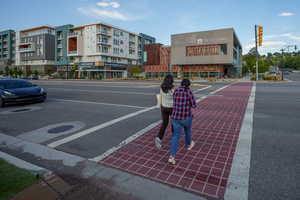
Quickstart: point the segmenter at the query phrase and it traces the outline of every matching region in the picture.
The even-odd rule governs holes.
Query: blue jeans
[[[182,129],[183,127],[185,134],[185,142],[186,146],[189,146],[191,144],[192,138],[192,130],[191,132],[192,124],[192,116],[188,117],[184,120],[172,120],[173,132],[172,138],[171,141],[171,156],[175,157],[176,153],[177,153],[178,145],[179,142]]]

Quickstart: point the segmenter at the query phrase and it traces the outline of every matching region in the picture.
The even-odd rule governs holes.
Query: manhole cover
[[[54,128],[48,130],[48,133],[52,134],[56,134],[64,132],[69,130],[75,127],[72,125],[63,125],[65,126],[61,126]]]
[[[25,108],[27,109],[22,109],[14,110],[11,112],[22,112],[32,110],[29,108]]]

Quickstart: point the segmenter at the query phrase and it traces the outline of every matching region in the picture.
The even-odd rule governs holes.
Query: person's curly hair
[[[173,82],[174,82],[173,76],[171,75],[166,75],[161,85],[161,88],[164,93],[166,93],[170,91],[170,90],[174,88]]]

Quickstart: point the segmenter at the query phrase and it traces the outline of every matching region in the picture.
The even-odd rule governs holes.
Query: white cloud
[[[112,19],[126,21],[131,20],[133,19],[126,15],[121,13],[121,12],[113,10],[106,10],[93,7],[88,7],[86,8],[78,8],[78,11],[83,14],[87,16],[98,18],[108,18]]]
[[[120,6],[121,5],[117,2],[111,2],[111,6],[114,8],[119,8]]]
[[[264,43],[263,41],[263,46],[259,47],[258,49],[261,54],[267,54],[269,52],[274,52],[279,50],[283,47],[281,46],[287,45],[287,43],[283,41],[265,41]],[[251,48],[255,47],[255,43],[252,43],[245,46],[245,53],[247,53]]]
[[[294,14],[295,13],[287,12],[283,12],[277,15],[283,17],[293,16]]]
[[[293,40],[299,41],[300,43],[300,36],[297,36],[291,33],[286,33],[282,34],[268,35],[264,36],[264,39],[270,39],[283,38],[287,38]]]
[[[120,7],[120,3],[116,2],[100,1],[102,2],[98,2],[95,4],[101,7],[108,7],[119,8]]]

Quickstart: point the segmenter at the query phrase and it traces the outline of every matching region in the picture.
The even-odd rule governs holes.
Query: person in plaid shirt
[[[173,96],[173,111],[171,117],[172,121],[173,133],[171,141],[171,151],[170,156],[168,162],[172,164],[176,163],[175,158],[176,152],[177,154],[178,145],[182,128],[184,128],[185,134],[185,142],[188,150],[192,149],[195,143],[192,140],[192,113],[191,108],[196,108],[196,103],[195,98],[191,90],[190,89],[190,81],[187,79],[183,79],[181,83],[181,87],[177,88],[174,93]]]

